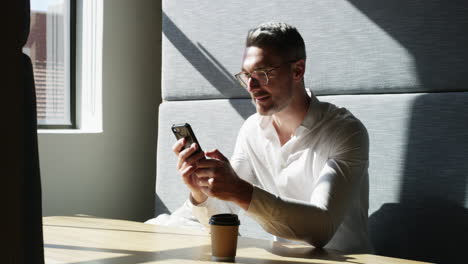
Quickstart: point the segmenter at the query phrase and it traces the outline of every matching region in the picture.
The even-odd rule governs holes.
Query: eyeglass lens
[[[249,86],[248,85],[249,77],[253,79],[258,82],[261,86],[266,85],[268,81],[268,79],[265,72],[261,71],[254,71],[251,75],[244,73],[240,74],[240,76],[241,80],[245,87]]]

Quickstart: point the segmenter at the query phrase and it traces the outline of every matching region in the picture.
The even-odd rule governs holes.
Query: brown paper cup
[[[220,214],[219,215],[215,215],[210,218],[211,235],[212,257],[213,261],[234,261],[235,259],[237,247],[238,229],[240,223],[236,214]]]

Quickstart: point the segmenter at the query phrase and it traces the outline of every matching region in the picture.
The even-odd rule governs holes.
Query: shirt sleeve
[[[200,204],[196,205],[189,199],[192,205],[192,210],[193,214],[198,220],[201,223],[206,227],[209,227],[208,221],[211,216],[217,214],[225,213],[229,213],[238,214],[240,209],[237,205],[233,203],[220,200],[216,198],[209,197],[206,201]],[[245,139],[243,129],[241,129],[237,138],[235,148],[232,156],[230,161],[231,165],[238,176],[249,182],[253,184],[256,182],[249,160],[245,152]]]
[[[208,197],[206,201],[195,206],[190,197],[189,200],[192,206],[192,212],[199,222],[207,228],[209,228],[209,220],[212,215],[224,213],[228,213],[237,214],[239,211],[239,207],[233,203],[220,200],[212,197]]]
[[[255,186],[251,203],[246,213],[253,218],[268,232],[279,237],[306,242],[317,247],[324,247],[333,236],[343,220],[347,210],[350,206],[354,193],[359,189],[360,181],[367,170],[368,164],[369,138],[365,128],[360,122],[356,121],[346,125],[331,138],[329,158],[321,171],[310,198],[309,202],[301,201],[275,195]]]

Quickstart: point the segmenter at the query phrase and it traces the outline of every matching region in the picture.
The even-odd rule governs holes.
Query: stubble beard
[[[283,103],[284,104],[279,104],[274,101],[272,97],[270,98],[271,102],[267,105],[263,105],[259,103],[256,102],[255,99],[252,99],[252,102],[256,108],[258,114],[264,116],[270,116],[283,110],[288,106],[291,100],[292,99],[288,99],[288,101]]]
[[[251,94],[252,100],[252,102],[256,108],[258,114],[264,116],[270,116],[282,111],[290,105],[293,99],[293,92],[291,88],[285,93],[280,95],[280,97],[274,97],[271,93],[267,94],[271,97],[268,98],[268,102],[267,104],[257,103],[255,97],[261,95],[259,94]]]

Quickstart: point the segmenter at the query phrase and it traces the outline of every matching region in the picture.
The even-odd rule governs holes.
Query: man
[[[178,156],[177,168],[191,192],[190,200],[193,205],[193,213],[201,223],[206,224],[210,216],[217,213],[236,212],[241,208],[268,232],[279,238],[306,242],[317,247],[327,247],[349,252],[368,252],[370,248],[367,233],[368,189],[368,162],[369,142],[366,128],[348,110],[320,101],[312,94],[308,95],[303,79],[306,65],[305,43],[295,27],[282,23],[265,23],[249,31],[242,63],[242,71],[235,76],[251,95],[257,112],[246,120],[239,132],[234,153],[230,161],[217,150],[192,155],[198,147],[196,143],[183,151],[184,139],[179,140],[172,149]]]

